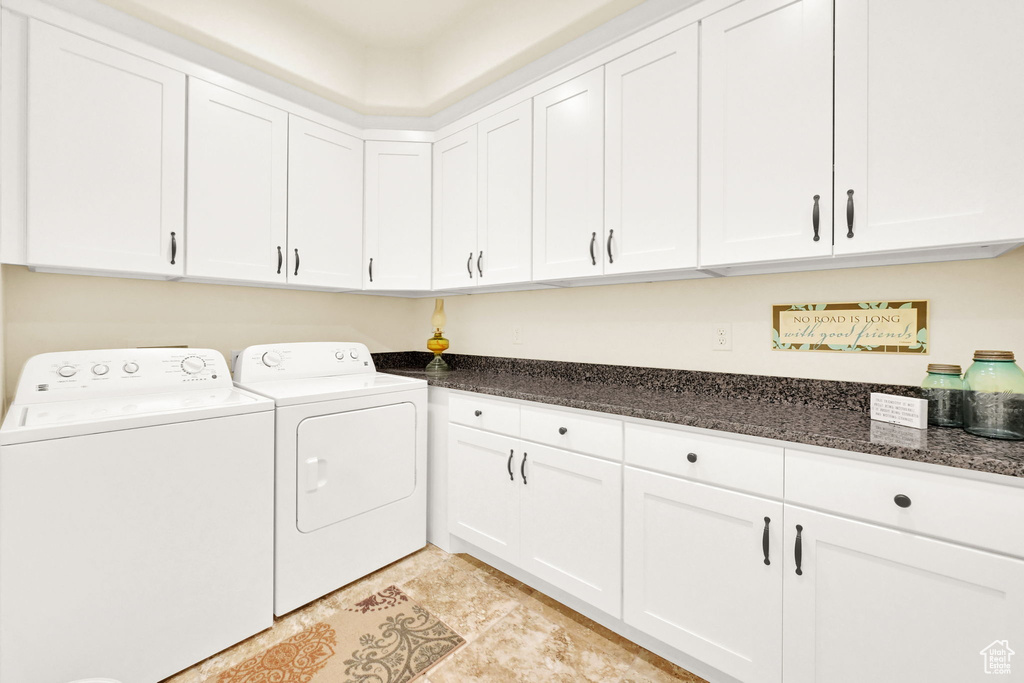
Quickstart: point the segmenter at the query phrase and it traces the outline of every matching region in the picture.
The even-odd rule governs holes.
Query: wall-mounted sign
[[[779,350],[928,354],[928,301],[898,301],[891,302],[829,303],[789,304],[773,306],[772,348]]]

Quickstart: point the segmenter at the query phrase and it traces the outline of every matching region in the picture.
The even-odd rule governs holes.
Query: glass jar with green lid
[[[961,369],[960,365],[935,364],[928,364],[927,375],[922,384],[922,396],[928,400],[928,423],[932,425],[951,427],[960,427],[963,423],[963,381],[961,377]]]
[[[1014,353],[1007,351],[980,350],[975,352],[974,361],[964,377],[964,429],[971,434],[993,438],[1024,440],[1024,372],[1015,362]]]

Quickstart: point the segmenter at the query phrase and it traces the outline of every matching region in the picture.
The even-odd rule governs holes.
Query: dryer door
[[[400,403],[308,418],[301,421],[297,429],[296,523],[299,531],[307,533],[381,507],[410,496],[414,491],[416,483],[416,412],[413,403]]]

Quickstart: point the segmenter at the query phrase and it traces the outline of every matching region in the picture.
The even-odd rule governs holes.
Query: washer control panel
[[[26,403],[34,403],[99,397],[107,395],[131,395],[194,388],[216,388],[233,386],[227,364],[222,354],[212,349],[161,348],[157,349],[118,349],[45,353],[30,358],[23,369],[15,401]]]
[[[235,361],[234,378],[236,382],[247,383],[370,373],[376,373],[376,368],[366,345],[355,342],[306,342],[251,346],[240,353]]]

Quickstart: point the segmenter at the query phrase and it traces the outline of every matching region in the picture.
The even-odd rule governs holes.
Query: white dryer
[[[276,402],[276,433],[274,614],[282,615],[421,548],[426,544],[426,438],[427,382],[378,372],[366,347],[358,343],[315,342],[252,346],[241,353],[234,364],[236,385],[271,398]]]
[[[0,682],[55,683],[98,677],[130,683],[154,683],[272,625],[273,402],[233,387],[223,355],[207,349],[125,349],[42,354],[25,364],[15,399],[0,430]]]

